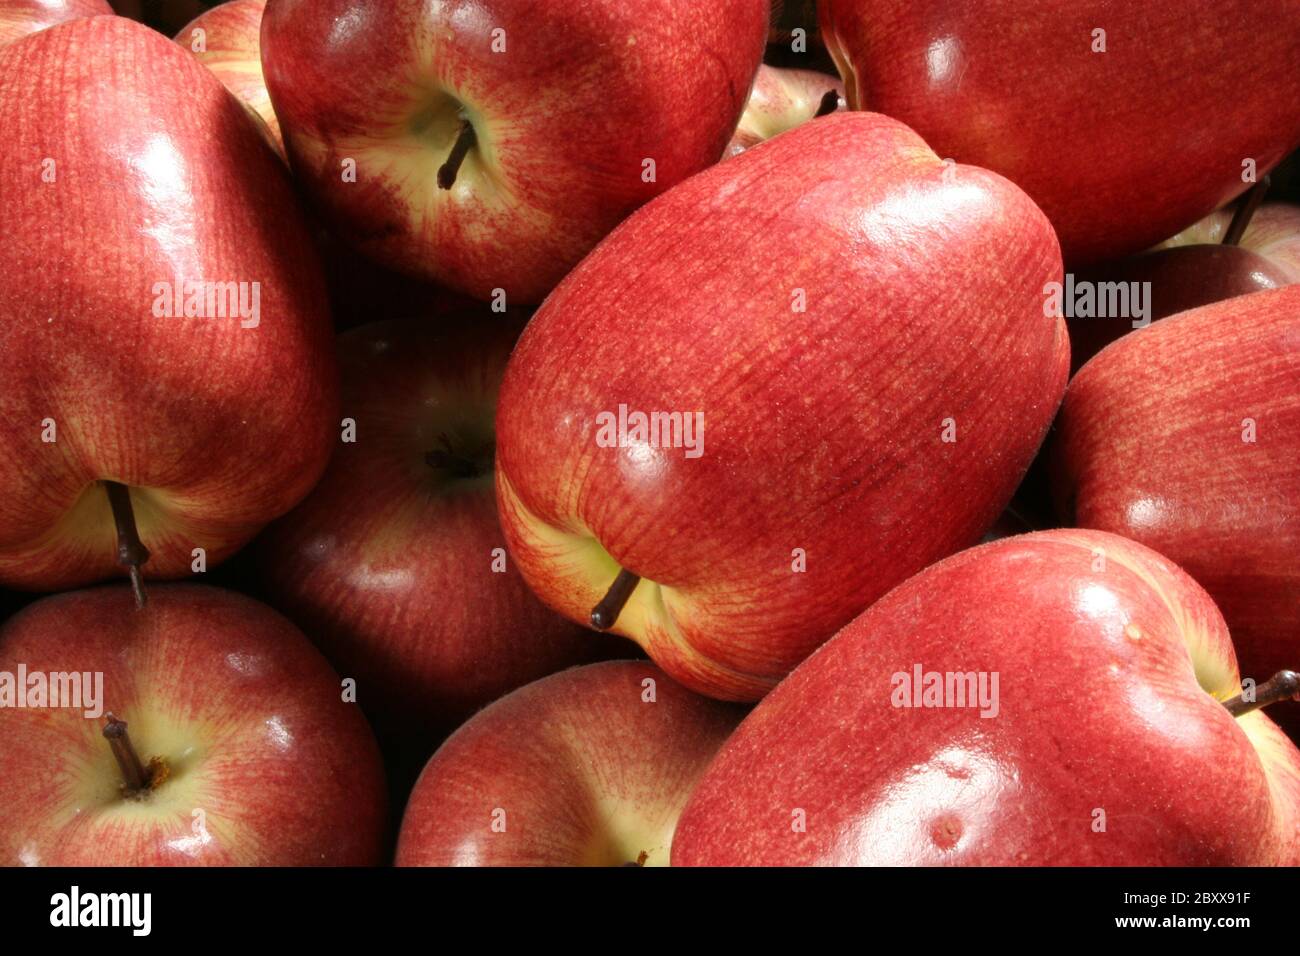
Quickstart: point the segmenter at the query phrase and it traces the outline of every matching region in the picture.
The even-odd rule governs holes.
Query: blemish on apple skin
[[[1124,631],[1125,637],[1132,641],[1136,642],[1141,640],[1143,636],[1141,629],[1133,623],[1130,623],[1125,626]]]
[[[937,848],[944,851],[949,851],[956,848],[964,832],[961,822],[955,815],[946,814],[933,821],[930,827],[930,838]]]

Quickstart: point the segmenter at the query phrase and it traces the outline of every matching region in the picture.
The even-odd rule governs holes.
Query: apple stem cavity
[[[618,574],[603,598],[593,609],[590,617],[591,625],[598,630],[608,630],[614,626],[620,613],[641,579],[639,576],[623,568]]]
[[[103,481],[114,519],[118,543],[118,563],[128,568],[137,608],[143,608],[147,601],[140,567],[149,560],[150,552],[140,539],[136,525],[128,488],[119,482]]]
[[[819,118],[834,112],[839,109],[840,101],[839,95],[836,90],[832,89],[826,92],[822,97],[814,114],[814,118]]]
[[[469,454],[462,453],[454,449],[450,438],[445,434],[438,437],[441,446],[430,451],[425,455],[425,464],[458,479],[473,479],[492,472],[495,450],[494,442],[479,451]]]
[[[122,774],[125,793],[129,796],[137,795],[151,788],[151,775],[139,759],[127,733],[127,722],[117,718],[110,712],[105,715],[105,723],[102,733],[108,741]]]
[[[1253,699],[1247,701],[1244,694],[1240,694],[1233,698],[1223,702],[1225,707],[1234,718],[1284,700],[1300,701],[1300,673],[1290,670],[1282,670],[1267,681],[1254,689]]]
[[[449,190],[454,185],[460,168],[469,151],[476,145],[477,138],[473,124],[467,119],[462,117],[460,130],[450,153],[445,163],[438,169],[437,176],[438,186],[443,190]]]
[[[1264,176],[1242,197],[1236,208],[1222,240],[1223,245],[1237,246],[1242,239],[1255,212],[1261,203],[1270,186],[1270,176]]]

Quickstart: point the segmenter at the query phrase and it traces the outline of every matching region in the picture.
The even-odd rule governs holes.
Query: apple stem
[[[127,722],[118,719],[110,712],[105,715],[105,725],[102,732],[104,737],[108,740],[114,756],[120,768],[128,794],[135,794],[147,789],[150,782],[149,775],[130,741],[127,731]]]
[[[838,91],[831,89],[822,96],[817,109],[814,114],[814,118],[819,118],[834,112],[839,108],[839,96]]]
[[[476,145],[476,133],[473,125],[467,118],[462,118],[460,130],[447,160],[439,169],[437,173],[438,186],[444,190],[449,190],[455,182],[460,168],[469,151]]]
[[[118,541],[118,563],[128,568],[137,608],[143,608],[147,602],[140,567],[149,560],[150,552],[140,539],[135,521],[128,488],[119,482],[104,480],[104,485],[112,512]]]
[[[622,609],[640,581],[639,576],[625,569],[621,569],[605,595],[593,609],[590,617],[591,625],[598,630],[608,630],[614,626]]]
[[[1244,693],[1222,703],[1234,718],[1284,700],[1300,701],[1300,673],[1288,669],[1279,672],[1263,684],[1256,687],[1253,700],[1244,700]]]
[[[1266,175],[1257,182],[1240,200],[1222,240],[1223,245],[1235,246],[1239,244],[1255,212],[1261,203],[1270,186],[1270,177]]]

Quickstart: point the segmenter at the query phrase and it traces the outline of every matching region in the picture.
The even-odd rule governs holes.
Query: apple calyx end
[[[640,577],[626,569],[621,569],[603,598],[594,607],[590,616],[591,627],[601,631],[607,631],[615,625],[620,613],[640,581]]]
[[[1282,670],[1259,686],[1253,689],[1249,700],[1245,692],[1223,702],[1223,705],[1234,718],[1284,700],[1300,701],[1300,673],[1293,670]]]
[[[115,481],[104,479],[103,483],[112,513],[117,537],[118,563],[128,569],[137,610],[144,608],[147,602],[141,568],[150,559],[150,552],[140,539],[127,486]]]

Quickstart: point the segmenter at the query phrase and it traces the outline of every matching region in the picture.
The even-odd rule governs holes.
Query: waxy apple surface
[[[701,698],[671,681],[661,670],[646,661],[616,661],[571,669],[525,686],[480,712],[446,741],[424,769],[407,806],[395,859],[398,866],[570,866],[667,865],[678,815],[707,764],[744,714],[740,708]]]
[[[355,441],[340,443],[322,480],[302,504],[267,529],[259,543],[259,567],[271,601],[302,626],[342,674],[357,679],[360,703],[387,726],[400,723],[408,736],[437,729],[445,734],[472,712],[520,685],[571,665],[593,659],[605,642],[550,611],[534,597],[506,554],[493,491],[494,417],[501,376],[523,321],[488,313],[486,308],[435,323],[427,318],[370,324],[339,336],[343,415],[355,422]]]
[[[540,3],[530,0],[485,0],[471,4],[433,0],[270,0],[263,23],[263,66],[294,170],[338,234],[372,257],[484,300],[501,287],[512,303],[537,303],[615,225],[644,202],[719,159],[739,118],[761,59],[768,21],[768,0],[586,0]],[[439,173],[468,127],[474,137],[447,189],[439,185]]]
[[[175,41],[186,48],[265,123],[267,130],[279,151],[283,152],[283,143],[278,120],[271,104],[261,66],[260,31],[266,0],[229,0],[202,14],[178,32]]]
[[[1300,143],[1300,18],[1293,0],[1196,0],[1179,4],[1156,0],[962,0],[823,0],[819,5],[824,38],[844,78],[849,107],[883,112],[913,127],[940,155],[998,171],[1026,190],[1054,223],[1067,264],[1075,265],[1135,253],[1169,237],[1247,189],[1247,170],[1260,177]]]
[[[236,865],[377,865],[382,851],[386,805],[383,774],[375,741],[357,705],[344,702],[340,679],[300,632],[278,614],[244,596],[207,587],[176,584],[153,586],[148,606],[136,611],[128,588],[113,586],[57,595],[32,604],[0,627],[0,672],[102,673],[103,711],[123,721],[141,763],[161,762],[150,787],[130,794],[104,732],[104,718],[88,718],[81,707],[0,708],[0,865],[107,866]]]
[[[73,19],[103,15],[113,15],[114,11],[105,0],[0,0],[0,48],[27,35]]]
[[[642,577],[613,629],[636,640],[672,677],[701,692],[729,699],[756,699],[857,613],[910,573],[979,539],[1005,505],[1041,441],[1064,390],[1069,344],[1062,320],[1045,317],[1043,286],[1062,275],[1058,247],[1046,219],[1021,191],[988,171],[942,162],[910,129],[881,115],[838,113],[808,122],[692,178],[634,215],[568,277],[531,320],[508,366],[498,412],[497,484],[502,520],[513,556],[540,598],[583,623],[622,569]],[[701,454],[629,433],[617,448],[600,445],[600,417],[616,415],[622,404],[631,411],[678,413],[703,423]]]
[[[141,538],[151,553],[145,577],[175,577],[191,573],[201,547],[209,569],[303,497],[323,471],[337,434],[337,376],[322,275],[285,169],[236,100],[184,50],[140,24],[113,16],[61,24],[0,50],[0,134],[11,157],[0,173],[0,371],[0,583],[24,589],[62,589],[120,574],[114,524],[102,481],[127,485]],[[224,284],[211,295],[189,296],[184,283]],[[168,313],[179,290],[191,315]],[[238,292],[248,315],[231,315]]]
[[[1260,681],[1300,658],[1300,285],[1232,299],[1183,313],[1124,337],[1091,360],[1072,381],[1059,417],[1053,447],[1054,489],[1062,518],[1080,526],[1120,533],[1151,546],[1178,563],[1212,594],[1229,623],[1245,675]]]
[[[696,789],[674,835],[673,865],[1294,865],[1300,862],[1300,753],[1262,710],[1233,717],[1223,703],[1242,692],[1233,647],[1221,616],[1209,596],[1171,561],[1127,539],[1094,531],[1059,530],[1006,539],[959,554],[914,576],[845,628],[758,705],[726,744]],[[984,678],[985,700],[923,694],[912,679],[917,669],[940,676],[969,674]]]

